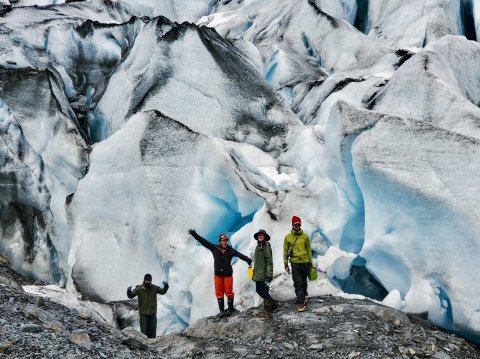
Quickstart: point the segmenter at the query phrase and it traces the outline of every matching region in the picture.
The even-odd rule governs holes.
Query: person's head
[[[261,229],[256,233],[255,232],[254,237],[257,241],[261,242],[265,241],[269,241],[270,239],[270,237],[265,230]]]
[[[145,274],[143,284],[147,287],[151,286],[152,282],[152,275],[150,274]]]
[[[226,234],[220,234],[219,237],[219,242],[222,248],[226,248],[227,247],[229,238],[228,237]]]
[[[297,232],[301,230],[301,218],[297,216],[293,216],[292,219],[292,224],[293,230]]]

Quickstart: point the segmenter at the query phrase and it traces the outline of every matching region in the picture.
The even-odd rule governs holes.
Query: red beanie
[[[219,241],[223,240],[221,239],[226,239],[227,241],[229,240],[227,235],[225,234],[220,234],[219,237]]]
[[[294,223],[300,223],[301,225],[301,218],[297,216],[293,216],[292,219],[292,225],[296,224]]]

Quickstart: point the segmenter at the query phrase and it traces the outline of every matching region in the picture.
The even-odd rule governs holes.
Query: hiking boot
[[[234,313],[235,312],[234,305],[234,298],[228,298],[228,309],[225,311],[226,315],[230,315]]]
[[[219,312],[216,316],[218,318],[222,318],[228,315],[225,310],[223,310]]]
[[[272,316],[271,311],[272,313],[272,304],[273,300],[265,299],[264,302],[264,311],[257,314],[256,316],[258,317],[267,318],[271,318]]]
[[[263,311],[258,313],[257,312],[256,317],[269,319],[272,318],[272,314],[269,312]]]
[[[220,298],[218,299],[217,299],[220,312],[220,313],[216,316],[220,318],[225,316],[224,303],[224,298]]]
[[[297,310],[298,312],[302,312],[305,311],[305,304],[299,304]]]

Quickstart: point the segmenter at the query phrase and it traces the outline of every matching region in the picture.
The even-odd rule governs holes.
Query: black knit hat
[[[152,281],[152,275],[150,274],[145,274],[144,279],[144,281]]]
[[[270,237],[265,230],[261,229],[256,233],[255,232],[254,237],[257,241],[258,240],[258,236],[259,234],[263,234],[265,237],[265,241],[269,241],[270,239]]]

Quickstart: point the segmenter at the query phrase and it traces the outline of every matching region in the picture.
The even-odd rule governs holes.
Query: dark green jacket
[[[290,263],[313,263],[312,258],[312,254],[309,236],[301,230],[298,232],[292,231],[284,238],[284,263],[288,264],[287,252],[290,247],[293,247],[292,253],[292,257],[290,259]]]
[[[167,290],[152,284],[150,287],[146,287],[142,284],[143,285],[137,285],[133,291],[129,292],[127,290],[127,296],[131,299],[138,295],[139,315],[149,315],[156,314],[157,310],[157,299],[156,301],[157,294],[165,294]]]
[[[254,259],[254,268],[253,281],[259,282],[262,281],[271,280],[273,276],[273,267],[272,252],[270,244],[267,242],[258,242],[255,252]]]

